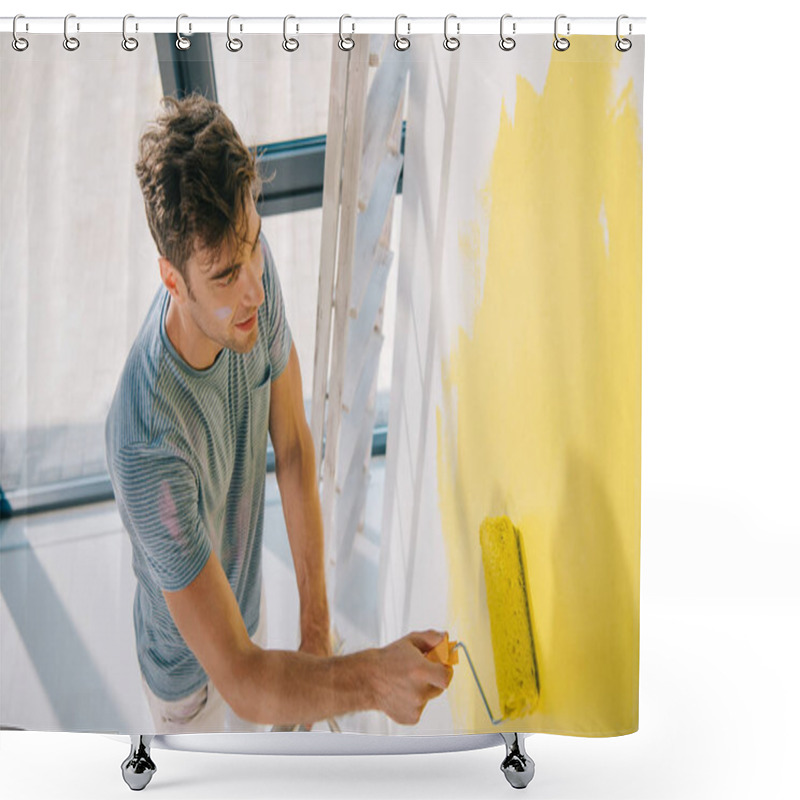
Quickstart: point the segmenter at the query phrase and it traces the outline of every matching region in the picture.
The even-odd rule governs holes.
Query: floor
[[[0,523],[0,718],[4,726],[43,731],[131,732],[150,729],[150,715],[140,680],[132,618],[135,580],[131,566],[131,545],[113,501],[12,518]],[[378,635],[377,592],[380,521],[385,458],[374,457],[372,463],[364,529],[357,534],[350,563],[341,566],[330,613],[345,653],[376,643]],[[268,646],[295,650],[298,645],[297,591],[275,473],[269,473],[266,488],[264,544],[264,580],[267,597]],[[380,731],[377,711],[359,715],[359,720],[342,717],[339,721],[346,727],[357,723],[365,732]]]

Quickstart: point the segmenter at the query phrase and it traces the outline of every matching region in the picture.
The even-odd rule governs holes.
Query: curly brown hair
[[[144,199],[147,221],[160,255],[169,260],[187,282],[186,264],[196,250],[206,250],[212,259],[218,258],[226,245],[237,249],[246,236],[246,208],[248,192],[255,198],[260,187],[254,154],[246,147],[220,105],[199,94],[193,94],[181,99],[167,96],[162,99],[162,111],[141,135],[136,170]]]

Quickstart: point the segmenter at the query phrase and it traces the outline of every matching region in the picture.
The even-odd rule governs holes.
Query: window
[[[157,107],[162,90],[153,36],[140,36],[135,60],[121,48],[118,37],[98,36],[91,41],[94,82],[75,80],[79,71],[87,68],[62,48],[60,37],[48,36],[36,41],[36,58],[20,59],[10,47],[0,55],[0,91],[4,108],[0,153],[0,188],[3,238],[0,283],[0,483],[6,502],[18,509],[53,497],[53,487],[67,483],[88,498],[105,479],[104,420],[125,357],[158,283],[157,255],[146,222],[142,201],[133,171],[141,128]]]
[[[5,510],[22,511],[111,497],[105,459],[104,422],[122,366],[159,283],[157,253],[146,224],[142,200],[133,171],[141,129],[156,114],[162,93],[201,90],[218,100],[248,145],[266,153],[267,170],[277,172],[260,207],[281,280],[288,316],[300,359],[307,411],[310,420],[322,214],[321,203],[333,36],[306,36],[297,52],[285,53],[276,37],[252,37],[238,54],[225,49],[226,36],[195,35],[190,51],[177,51],[172,34],[143,35],[134,60],[113,36],[92,39],[92,56],[98,63],[92,83],[76,81],[71,71],[82,68],[56,37],[43,37],[36,48],[41,57],[23,64],[12,50],[2,56],[0,87],[10,123],[3,126],[0,168],[4,240],[1,294],[0,353],[2,360],[0,439],[0,482]],[[397,265],[392,264],[384,313],[384,343],[379,371],[377,428],[387,425]],[[398,252],[401,198],[395,197],[392,250]],[[213,60],[198,57],[211,52]]]

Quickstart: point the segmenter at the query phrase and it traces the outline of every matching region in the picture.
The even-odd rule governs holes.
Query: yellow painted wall
[[[487,516],[508,515],[524,538],[541,686],[540,704],[530,716],[495,728],[490,724],[465,660],[458,666],[449,693],[455,730],[521,730],[597,736],[630,733],[638,728],[639,566],[640,516],[642,155],[640,122],[630,82],[619,90],[614,76],[624,55],[613,49],[614,37],[572,36],[569,51],[553,55],[542,93],[518,76],[512,116],[504,105],[489,178],[481,197],[488,220],[488,242],[477,247],[478,226],[471,220],[460,221],[462,259],[485,277],[469,337],[462,328],[450,356],[441,366],[444,402],[436,411],[438,492],[450,574],[450,635],[467,643],[497,715],[497,695],[479,538],[480,522]],[[479,252],[487,253],[485,265],[475,263]]]

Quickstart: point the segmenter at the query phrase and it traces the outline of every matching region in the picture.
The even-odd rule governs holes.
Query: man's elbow
[[[279,483],[287,477],[302,476],[306,471],[314,469],[315,455],[313,441],[308,425],[304,422],[298,434],[290,444],[275,452],[275,465],[276,477]]]
[[[262,649],[253,643],[252,646],[229,674],[226,693],[220,692],[233,711],[241,720],[260,725],[289,724],[296,721],[291,698],[291,686],[297,683],[297,675],[293,673],[287,664],[284,653]]]
[[[217,688],[224,699],[238,717],[249,722],[259,722],[252,717],[257,706],[253,696],[255,683],[254,676],[256,651],[260,649],[254,643],[250,642],[250,647],[231,660],[230,667]]]

